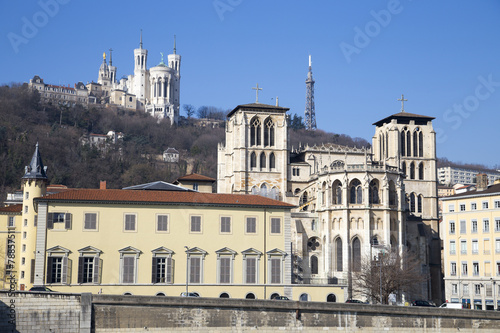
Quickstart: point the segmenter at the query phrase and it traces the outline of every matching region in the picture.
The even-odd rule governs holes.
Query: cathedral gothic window
[[[269,159],[269,167],[272,171],[273,170],[276,168],[275,165],[275,157],[274,153],[271,153]]]
[[[275,132],[274,125],[273,121],[269,118],[265,121],[264,136],[264,146],[274,146],[275,144]]]
[[[311,257],[310,262],[311,274],[318,274],[318,257],[314,255],[312,256]]]
[[[423,196],[421,195],[418,196],[417,205],[417,211],[418,213],[422,213],[422,208]]]
[[[423,180],[424,178],[424,168],[423,163],[420,163],[418,169],[419,178],[417,179]]]
[[[263,151],[260,155],[260,169],[262,170],[266,168],[266,157],[264,152]]]
[[[338,205],[342,204],[342,184],[340,181],[336,180],[333,184],[332,189],[332,204],[338,204]]]
[[[358,179],[354,179],[351,183],[350,190],[350,203],[355,204],[361,204],[362,202],[362,187],[360,182]]]
[[[402,167],[401,165],[402,172],[405,177],[407,176],[406,163],[407,162],[402,162]]]
[[[257,164],[256,160],[256,156],[255,152],[252,152],[250,158],[250,167],[252,168],[256,168]]]
[[[352,242],[352,270],[356,272],[359,272],[361,268],[361,243],[359,239],[360,238],[355,237]]]
[[[341,238],[337,238],[335,242],[336,254],[336,271],[343,271],[343,253],[342,240]]]
[[[379,198],[379,189],[378,182],[377,180],[373,180],[370,182],[369,193],[369,203],[372,204],[378,204],[380,203]]]
[[[250,142],[251,146],[260,145],[261,145],[261,124],[260,120],[256,117],[254,117],[251,122],[250,135]]]
[[[419,157],[423,157],[423,134],[420,130],[419,135]]]
[[[411,193],[410,196],[410,212],[415,212],[416,196],[414,193]]]
[[[411,162],[410,167],[410,179],[415,179],[415,166],[414,162]]]
[[[395,185],[393,181],[389,181],[389,205],[396,205],[396,199],[397,197]]]

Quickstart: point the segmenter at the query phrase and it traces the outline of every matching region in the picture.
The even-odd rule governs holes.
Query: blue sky
[[[401,105],[397,100],[403,93],[408,100],[405,104],[405,111],[435,117],[434,126],[438,134],[438,156],[467,163],[481,163],[491,167],[500,164],[500,147],[498,139],[500,116],[500,1],[418,0],[362,1],[260,1],[238,0],[176,1],[101,1],[43,0],[39,1],[5,1],[0,4],[0,62],[0,85],[26,81],[39,74],[48,84],[69,84],[96,80],[103,52],[113,47],[113,64],[118,67],[118,77],[133,73],[133,50],[139,44],[139,30],[143,29],[144,48],[148,48],[148,68],[160,63],[160,52],[172,53],[173,35],[177,35],[177,53],[182,56],[181,73],[181,104],[210,105],[231,109],[237,105],[255,102],[255,91],[251,89],[257,82],[263,89],[259,96],[259,102],[273,104],[277,95],[281,106],[289,107],[291,113],[303,115],[305,106],[305,81],[307,73],[308,55],[312,54],[317,124],[322,130],[370,139],[375,131],[372,123],[400,111]]]

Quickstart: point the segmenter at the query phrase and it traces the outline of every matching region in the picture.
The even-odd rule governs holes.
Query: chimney
[[[100,184],[100,188],[101,190],[105,190],[106,188],[106,183],[105,179],[103,182],[101,179]]]
[[[478,173],[476,176],[477,178],[476,182],[477,186],[477,191],[482,191],[487,189],[488,187],[488,178],[487,174],[482,173]]]

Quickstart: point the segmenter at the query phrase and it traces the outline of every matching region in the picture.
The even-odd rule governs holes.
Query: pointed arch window
[[[360,182],[358,179],[354,179],[351,183],[350,190],[350,203],[357,204],[361,204],[362,202],[362,187]]]
[[[410,196],[410,212],[415,212],[416,196],[414,193],[411,193]]]
[[[413,155],[414,157],[418,157],[418,131],[418,127],[417,129],[413,134]]]
[[[256,160],[256,156],[255,152],[252,152],[250,158],[250,167],[252,168],[256,168],[257,164]]]
[[[264,137],[264,146],[273,146],[275,145],[275,141],[274,134],[275,134],[274,127],[274,122],[272,121],[273,120],[269,118],[265,120]]]
[[[260,155],[260,169],[262,170],[266,168],[266,157],[264,152],[263,151]]]
[[[411,156],[411,135],[410,131],[407,131],[406,134],[406,156]]]
[[[321,205],[325,206],[324,205],[326,204],[326,184],[327,183],[323,182],[321,192]]]
[[[267,197],[268,192],[267,190],[267,186],[265,183],[261,185],[260,191],[260,195],[266,197]]]
[[[308,202],[308,195],[307,191],[305,191],[302,196],[300,200],[300,205],[302,205]]]
[[[339,238],[337,238],[335,242],[336,254],[336,271],[340,271],[339,272],[343,271],[343,253],[342,240],[339,236]]]
[[[372,204],[379,204],[379,188],[378,183],[376,180],[372,180],[370,183],[369,190],[369,203]]]
[[[419,175],[418,179],[423,180],[424,178],[424,167],[423,163],[420,163],[418,169],[418,175]]]
[[[405,176],[406,178],[407,174],[406,162],[402,162],[402,164],[401,168],[404,176]]]
[[[251,122],[250,132],[251,140],[250,139],[251,146],[260,145],[261,143],[261,124],[260,120],[256,117],[254,117]]]
[[[397,198],[395,185],[393,181],[391,179],[389,182],[389,205],[396,205],[396,198]]]
[[[423,196],[421,195],[418,196],[417,205],[417,211],[418,213],[422,213]]]
[[[352,270],[356,272],[359,272],[361,268],[361,243],[359,239],[360,238],[355,237],[353,240],[352,245]]]
[[[275,154],[273,153],[271,153],[269,159],[269,168],[272,170],[276,169],[275,168]]]
[[[342,204],[342,184],[340,181],[336,180],[333,185],[332,188],[332,204]]]
[[[402,131],[400,137],[401,135],[401,156],[405,156],[406,146],[406,142],[405,144],[406,140],[405,141],[406,134],[405,136],[405,131]]]
[[[410,179],[415,179],[415,166],[414,162],[411,162],[410,167]]]
[[[423,157],[423,134],[421,130],[419,133],[419,157]]]

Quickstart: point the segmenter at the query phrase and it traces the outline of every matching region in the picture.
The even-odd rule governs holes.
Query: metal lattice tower
[[[316,123],[315,113],[314,94],[314,84],[315,82],[312,76],[311,55],[309,55],[309,68],[308,75],[306,81],[306,96],[305,119],[305,124],[306,130],[314,130],[317,128]]]

